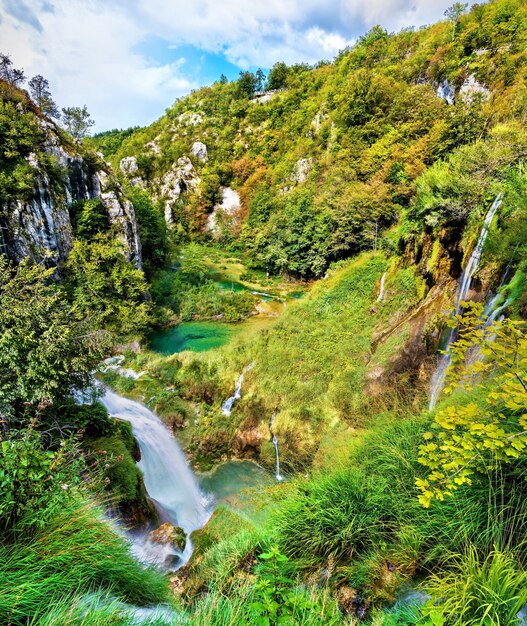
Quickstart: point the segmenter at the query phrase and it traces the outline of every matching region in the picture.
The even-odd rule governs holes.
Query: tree
[[[88,319],[75,315],[60,289],[54,284],[48,284],[53,271],[25,260],[15,269],[5,258],[0,256],[0,418],[7,423],[18,422],[46,409],[58,407],[71,395],[72,389],[83,389],[91,384],[91,372],[102,356],[103,344],[103,333],[95,333]]]
[[[468,6],[468,3],[456,2],[443,13],[452,23],[452,42],[455,38],[455,35],[457,26],[460,16],[464,13]]]
[[[459,386],[470,386],[484,401],[450,405],[436,414],[432,431],[424,434],[426,442],[420,448],[419,461],[431,471],[426,479],[417,479],[416,483],[421,493],[418,500],[426,507],[435,499],[442,500],[464,484],[470,484],[474,475],[498,469],[501,464],[513,462],[527,452],[527,327],[524,321],[505,320],[488,325],[482,316],[483,308],[481,304],[463,303],[467,310],[465,314],[454,316],[450,323],[452,327],[459,325],[459,339],[450,346],[451,362],[447,375],[446,393],[451,393]]]
[[[219,81],[217,81],[221,84],[227,84],[228,82],[228,80],[225,74],[222,73],[220,76]]]
[[[191,282],[202,283],[207,273],[207,263],[204,252],[202,247],[195,243],[191,243],[187,246],[186,246],[183,252],[181,264],[181,271]]]
[[[256,90],[258,91],[262,91],[265,89],[266,81],[265,74],[261,68],[259,68],[256,73]]]
[[[88,111],[86,105],[82,107],[66,107],[62,109],[63,116],[62,120],[65,127],[75,139],[81,139],[88,135],[91,127],[95,124]]]
[[[49,83],[42,75],[36,75],[28,82],[30,93],[34,101],[41,110],[48,115],[55,118],[59,118],[60,114],[57,106],[51,96],[51,93],[49,89]]]
[[[0,78],[12,85],[18,88],[25,80],[25,75],[23,70],[14,68],[10,56],[2,53],[0,53]]]
[[[270,90],[282,89],[286,86],[287,78],[289,73],[289,69],[284,62],[278,62],[274,64],[269,73],[267,83],[267,88]]]
[[[255,75],[251,72],[246,71],[244,72],[240,72],[239,78],[237,82],[237,86],[236,90],[238,98],[251,98],[256,90],[257,83],[257,79]]]
[[[150,322],[150,303],[146,300],[147,286],[143,272],[126,260],[122,243],[108,234],[100,234],[91,240],[76,239],[65,266],[67,272],[66,280],[74,305],[74,309],[79,316],[91,315],[98,327],[106,329],[120,336],[136,335],[144,332]]]

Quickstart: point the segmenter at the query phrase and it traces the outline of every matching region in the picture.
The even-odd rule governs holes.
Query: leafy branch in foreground
[[[466,312],[451,319],[450,325],[460,325],[459,339],[449,347],[452,359],[447,375],[448,385],[444,392],[451,393],[459,386],[470,387],[484,399],[482,403],[452,404],[436,414],[432,431],[424,434],[426,442],[420,448],[419,461],[431,471],[426,479],[417,479],[416,484],[420,491],[419,500],[425,508],[435,499],[442,500],[461,485],[471,483],[473,475],[496,470],[501,463],[509,463],[521,457],[527,448],[527,330],[524,322],[507,319],[488,325],[482,315],[483,305],[465,302]]]

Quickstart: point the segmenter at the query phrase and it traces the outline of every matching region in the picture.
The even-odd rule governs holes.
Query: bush
[[[12,539],[24,535],[31,535],[38,529],[43,529],[53,516],[64,507],[70,498],[74,485],[79,483],[79,476],[81,463],[75,459],[70,446],[65,446],[57,451],[44,450],[40,436],[32,427],[28,429],[11,433],[9,437],[0,441],[0,532],[5,539]]]

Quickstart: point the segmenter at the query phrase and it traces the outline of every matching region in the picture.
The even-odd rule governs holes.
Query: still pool
[[[258,490],[275,484],[274,477],[262,467],[250,461],[229,461],[219,465],[210,472],[199,474],[198,479],[202,491],[212,496],[216,502],[227,502],[232,505],[241,505],[246,498],[250,499],[251,490]]]
[[[231,325],[215,322],[186,322],[174,327],[154,334],[151,338],[150,349],[161,354],[169,355],[187,350],[197,352],[201,352],[222,346],[227,343],[235,331],[235,328]]]

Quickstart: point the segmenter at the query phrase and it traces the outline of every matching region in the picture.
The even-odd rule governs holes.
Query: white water
[[[234,394],[226,400],[225,400],[221,407],[222,413],[226,416],[230,416],[234,405],[241,397],[241,391],[244,379],[245,373],[251,370],[254,364],[253,362],[243,370],[236,383]]]
[[[105,392],[100,401],[106,408],[111,416],[128,421],[132,426],[133,434],[137,441],[141,452],[141,459],[138,464],[143,473],[146,490],[158,509],[161,520],[183,528],[188,535],[205,524],[209,516],[205,499],[178,443],[157,415],[140,403],[122,397],[105,387]],[[141,560],[163,564],[167,558],[177,553],[169,546],[151,543],[145,535],[134,539],[134,552]],[[192,549],[191,542],[187,538],[187,543],[179,564],[184,564],[191,555]]]
[[[387,273],[388,272],[384,272],[381,278],[380,289],[379,295],[378,296],[376,302],[378,302],[382,301],[384,297],[385,285],[385,281]]]
[[[120,375],[126,378],[131,378],[137,380],[147,373],[146,371],[138,372],[132,369],[128,368],[124,368],[121,366],[125,358],[124,355],[116,355],[118,356],[111,357],[104,360],[102,365],[99,368],[101,372],[114,371]]]
[[[279,444],[278,440],[276,436],[273,431],[274,424],[277,414],[276,410],[272,415],[269,427],[269,429],[272,436],[272,442],[274,446],[275,450],[275,477],[278,482],[282,482],[284,479],[280,471],[280,465]]]
[[[503,195],[500,192],[496,197],[485,218],[477,243],[461,276],[456,301],[455,314],[460,314],[463,308],[462,302],[465,301],[471,286],[472,279],[479,266],[485,242],[493,219],[497,211],[501,204]],[[457,336],[456,329],[451,329],[449,333],[445,349],[447,352],[440,357],[437,368],[431,380],[429,410],[433,410],[442,391],[445,383],[447,370],[451,362],[450,346]]]

